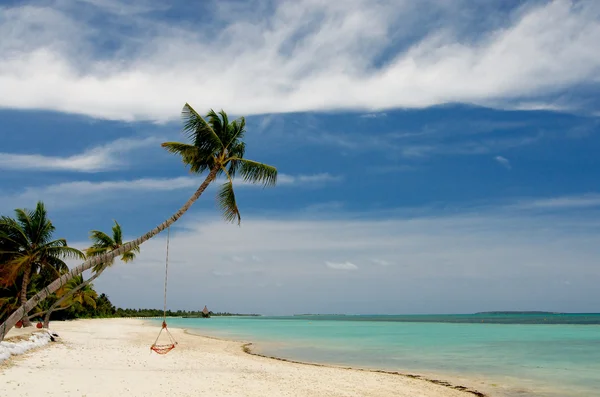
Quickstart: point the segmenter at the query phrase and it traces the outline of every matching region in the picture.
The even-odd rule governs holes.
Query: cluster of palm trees
[[[20,275],[24,278],[30,278],[33,270],[39,272],[45,269],[58,277],[29,298],[26,290],[21,289],[17,309],[0,324],[0,341],[4,338],[7,332],[19,321],[24,321],[29,312],[50,296],[66,286],[68,282],[89,269],[93,269],[96,277],[117,257],[128,258],[136,252],[141,244],[163,231],[179,219],[202,194],[211,183],[219,179],[223,181],[217,193],[217,202],[226,221],[241,223],[241,217],[233,187],[233,179],[240,176],[244,182],[274,187],[277,179],[277,168],[244,158],[246,147],[243,139],[245,132],[245,121],[243,117],[230,122],[225,111],[216,112],[211,109],[204,118],[186,103],[182,109],[183,131],[190,143],[166,142],[161,145],[170,152],[179,155],[184,165],[194,174],[208,173],[204,180],[193,195],[176,213],[153,229],[136,239],[123,244],[116,244],[106,248],[92,246],[88,251],[87,257],[81,252],[67,245],[65,240],[52,241],[46,229],[43,242],[54,255],[41,255],[39,249],[40,240],[33,244],[29,244],[31,257],[36,259],[20,266],[11,257],[18,251],[12,244],[13,238],[18,238],[10,230],[2,233],[0,240],[0,265],[6,269],[7,275],[1,277],[14,280]],[[83,263],[67,271],[64,260],[68,258],[83,259]],[[97,235],[99,243],[103,241],[104,236]],[[76,284],[79,279],[70,283]]]
[[[29,296],[39,291],[40,286],[70,271],[64,260],[71,259],[83,259],[87,257],[96,256],[123,246],[121,226],[116,222],[112,229],[112,236],[94,229],[90,235],[93,244],[83,252],[68,245],[66,239],[53,239],[55,227],[49,218],[44,204],[40,201],[34,210],[16,209],[14,218],[6,216],[0,217],[0,292],[3,296],[0,300],[0,319],[10,311],[27,302]],[[96,308],[97,293],[90,284],[114,261],[109,261],[92,269],[93,275],[86,281],[81,274],[69,280],[51,296],[54,302],[48,307],[44,304],[52,300],[41,302],[36,306],[33,315],[25,314],[20,321],[23,326],[31,326],[31,318],[44,316],[43,326],[47,328],[52,312],[67,309],[76,304]],[[120,257],[125,263],[133,260],[139,247],[125,253]]]

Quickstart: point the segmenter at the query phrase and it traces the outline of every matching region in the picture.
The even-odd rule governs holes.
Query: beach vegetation
[[[2,262],[0,268],[0,281],[3,287],[11,287],[20,279],[20,285],[18,289],[18,302],[21,306],[28,302],[28,291],[33,275],[40,274],[56,278],[68,270],[65,259],[85,259],[84,253],[68,245],[65,239],[54,239],[55,227],[49,218],[44,204],[40,201],[34,210],[20,209],[15,209],[15,218],[4,216],[0,217],[0,234]],[[24,312],[21,318],[25,327],[32,324]]]
[[[76,277],[68,282],[69,290],[63,293],[45,313],[43,324],[43,328],[48,328],[49,323],[52,313],[56,310],[61,310],[72,301],[74,296],[80,296],[81,290],[88,288],[91,283],[102,274],[103,271],[114,264],[114,258],[109,261],[97,265],[92,268],[93,275],[86,280],[79,276]],[[122,228],[115,219],[112,229],[112,236],[98,230],[93,230],[89,233],[92,244],[85,252],[87,257],[97,256],[116,249],[123,245],[123,235]],[[133,261],[140,250],[139,246],[129,251],[124,252],[120,258],[125,263]],[[80,283],[73,285],[72,280],[76,280]],[[94,301],[94,310],[96,305]]]

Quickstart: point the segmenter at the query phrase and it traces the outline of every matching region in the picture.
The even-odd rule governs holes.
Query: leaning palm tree
[[[98,256],[117,249],[123,245],[122,235],[122,229],[118,222],[114,220],[114,225],[112,228],[112,237],[102,231],[94,230],[90,231],[90,237],[93,243],[85,252],[87,257]],[[44,316],[43,327],[48,328],[50,318],[53,312],[57,310],[62,310],[64,303],[80,290],[86,287],[102,274],[103,271],[114,264],[114,257],[106,262],[98,264],[92,268],[94,274],[84,282],[81,277],[81,283],[71,288],[68,292],[63,294],[47,311],[43,312]],[[121,260],[126,263],[133,261],[140,250],[139,246],[129,251],[125,252],[121,255]],[[76,278],[69,281],[70,282]]]
[[[67,281],[77,275],[99,264],[107,262],[140,245],[165,229],[178,220],[202,194],[210,184],[216,180],[219,175],[225,179],[217,194],[218,203],[226,220],[240,222],[241,218],[233,188],[233,179],[239,175],[245,182],[267,186],[274,186],[277,178],[277,168],[244,158],[245,146],[243,139],[245,131],[245,121],[243,117],[230,123],[225,111],[217,113],[212,110],[207,114],[208,122],[187,103],[182,110],[184,125],[183,129],[190,143],[166,142],[161,145],[170,152],[179,155],[185,165],[194,174],[207,173],[206,177],[194,194],[174,215],[144,235],[109,252],[89,258],[82,264],[74,268],[67,274],[57,279],[15,311],[0,327],[0,340],[2,340],[8,331],[18,320],[39,302],[58,289]]]
[[[24,306],[27,302],[27,291],[32,275],[42,270],[52,271],[57,277],[69,269],[62,259],[85,259],[85,255],[77,249],[68,246],[65,239],[52,239],[55,228],[47,216],[46,209],[42,202],[38,202],[35,210],[15,209],[16,219],[4,216],[0,218],[0,239],[4,240],[3,246],[8,248],[4,248],[3,254],[8,258],[1,269],[0,280],[4,287],[12,284],[21,276],[21,286],[19,296],[21,305]],[[30,322],[23,312],[22,320],[24,326],[31,326]]]

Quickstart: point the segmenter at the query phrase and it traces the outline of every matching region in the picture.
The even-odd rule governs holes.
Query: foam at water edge
[[[17,355],[25,353],[27,351],[36,347],[40,347],[46,345],[50,340],[50,336],[47,332],[33,333],[28,340],[24,340],[17,342],[12,342],[4,341],[0,342],[0,362],[1,362],[7,359],[12,355]]]

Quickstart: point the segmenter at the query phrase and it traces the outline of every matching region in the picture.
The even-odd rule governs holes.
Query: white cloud
[[[218,310],[270,313],[335,312],[368,312],[407,313],[500,310],[537,310],[582,311],[591,310],[600,297],[597,281],[600,277],[597,259],[600,254],[600,230],[596,220],[552,215],[536,216],[515,212],[488,210],[476,214],[460,213],[450,216],[348,220],[303,220],[296,217],[270,220],[247,217],[242,227],[232,226],[214,217],[191,213],[182,218],[171,231],[169,279],[169,301],[172,308],[192,308],[200,301]],[[117,305],[135,307],[148,306],[161,307],[161,288],[164,275],[165,234],[161,234],[143,245],[139,260],[127,265],[117,264],[96,282],[97,290],[108,293]],[[371,258],[402,263],[402,266],[359,266]],[[261,256],[260,268],[252,268],[249,262],[231,262],[232,255],[247,259],[253,255]],[[575,288],[566,295],[559,289],[567,279]],[[286,294],[277,291],[277,283],[286,285]],[[342,256],[346,259],[342,261],[330,260]],[[122,275],[132,276],[127,280],[120,279]],[[345,272],[345,277],[339,278],[339,272]]]
[[[559,0],[529,4],[506,15],[485,8],[479,16],[463,10],[472,4],[460,1],[449,7],[445,2],[377,1],[320,2],[312,0],[275,1],[273,9],[260,2],[245,5],[220,3],[206,19],[219,22],[202,24],[180,21],[176,25],[153,19],[156,14],[143,12],[159,3],[131,8],[124,1],[91,2],[112,13],[115,29],[108,29],[83,14],[76,14],[71,2],[57,3],[54,7],[29,5],[2,8],[0,15],[0,52],[7,55],[0,60],[0,92],[11,92],[0,97],[1,108],[47,109],[112,119],[166,121],[177,117],[184,102],[190,102],[196,109],[223,108],[234,114],[251,114],[336,109],[363,109],[369,112],[398,107],[422,107],[451,102],[461,102],[502,107],[549,108],[543,98],[579,85],[599,83],[600,55],[595,49],[600,38],[600,4],[595,1],[568,2]],[[109,40],[116,46],[109,52],[96,46]],[[121,25],[128,28],[126,35],[119,33]],[[476,27],[477,31],[465,31],[465,26]]]
[[[126,164],[124,154],[130,151],[154,145],[162,140],[159,138],[145,138],[140,140],[126,139],[119,139],[104,145],[89,149],[80,154],[63,157],[31,154],[0,153],[0,169],[25,170],[51,171],[94,172],[106,171],[121,167]]]
[[[497,156],[493,159],[497,162],[504,167],[508,169],[512,169],[510,161],[506,158],[502,156]]]
[[[378,113],[370,113],[364,114],[359,117],[363,118],[377,118],[386,117],[387,115],[386,113],[382,112]]]
[[[574,196],[564,196],[560,197],[536,199],[524,200],[514,206],[514,207],[525,209],[542,209],[555,210],[600,207],[600,194],[590,193],[591,194],[586,194]]]
[[[325,263],[328,268],[336,270],[357,270],[358,266],[350,262],[342,262],[342,263],[326,261]]]
[[[385,260],[377,259],[371,259],[372,262],[379,265],[384,266],[389,266],[391,263]]]
[[[278,184],[290,185],[297,184],[319,184],[331,182],[337,182],[342,180],[342,176],[335,176],[328,173],[318,173],[320,174],[308,175],[299,175],[295,176],[283,174],[278,176]]]
[[[54,209],[67,208],[84,204],[86,205],[112,199],[117,196],[127,192],[127,197],[132,197],[136,194],[146,194],[150,192],[164,192],[196,188],[200,185],[203,177],[186,177],[171,178],[145,178],[129,180],[121,180],[94,182],[90,181],[73,181],[44,186],[36,186],[28,187],[19,192],[12,192],[4,191],[0,196],[0,210],[10,210],[34,205],[39,200],[43,200],[46,205]],[[282,187],[287,186],[291,187],[316,186],[326,181],[337,180],[337,178],[328,174],[304,175],[293,176],[295,175],[279,174],[278,179],[278,186]],[[261,185],[253,185],[240,181],[235,182],[238,188],[248,188]]]

